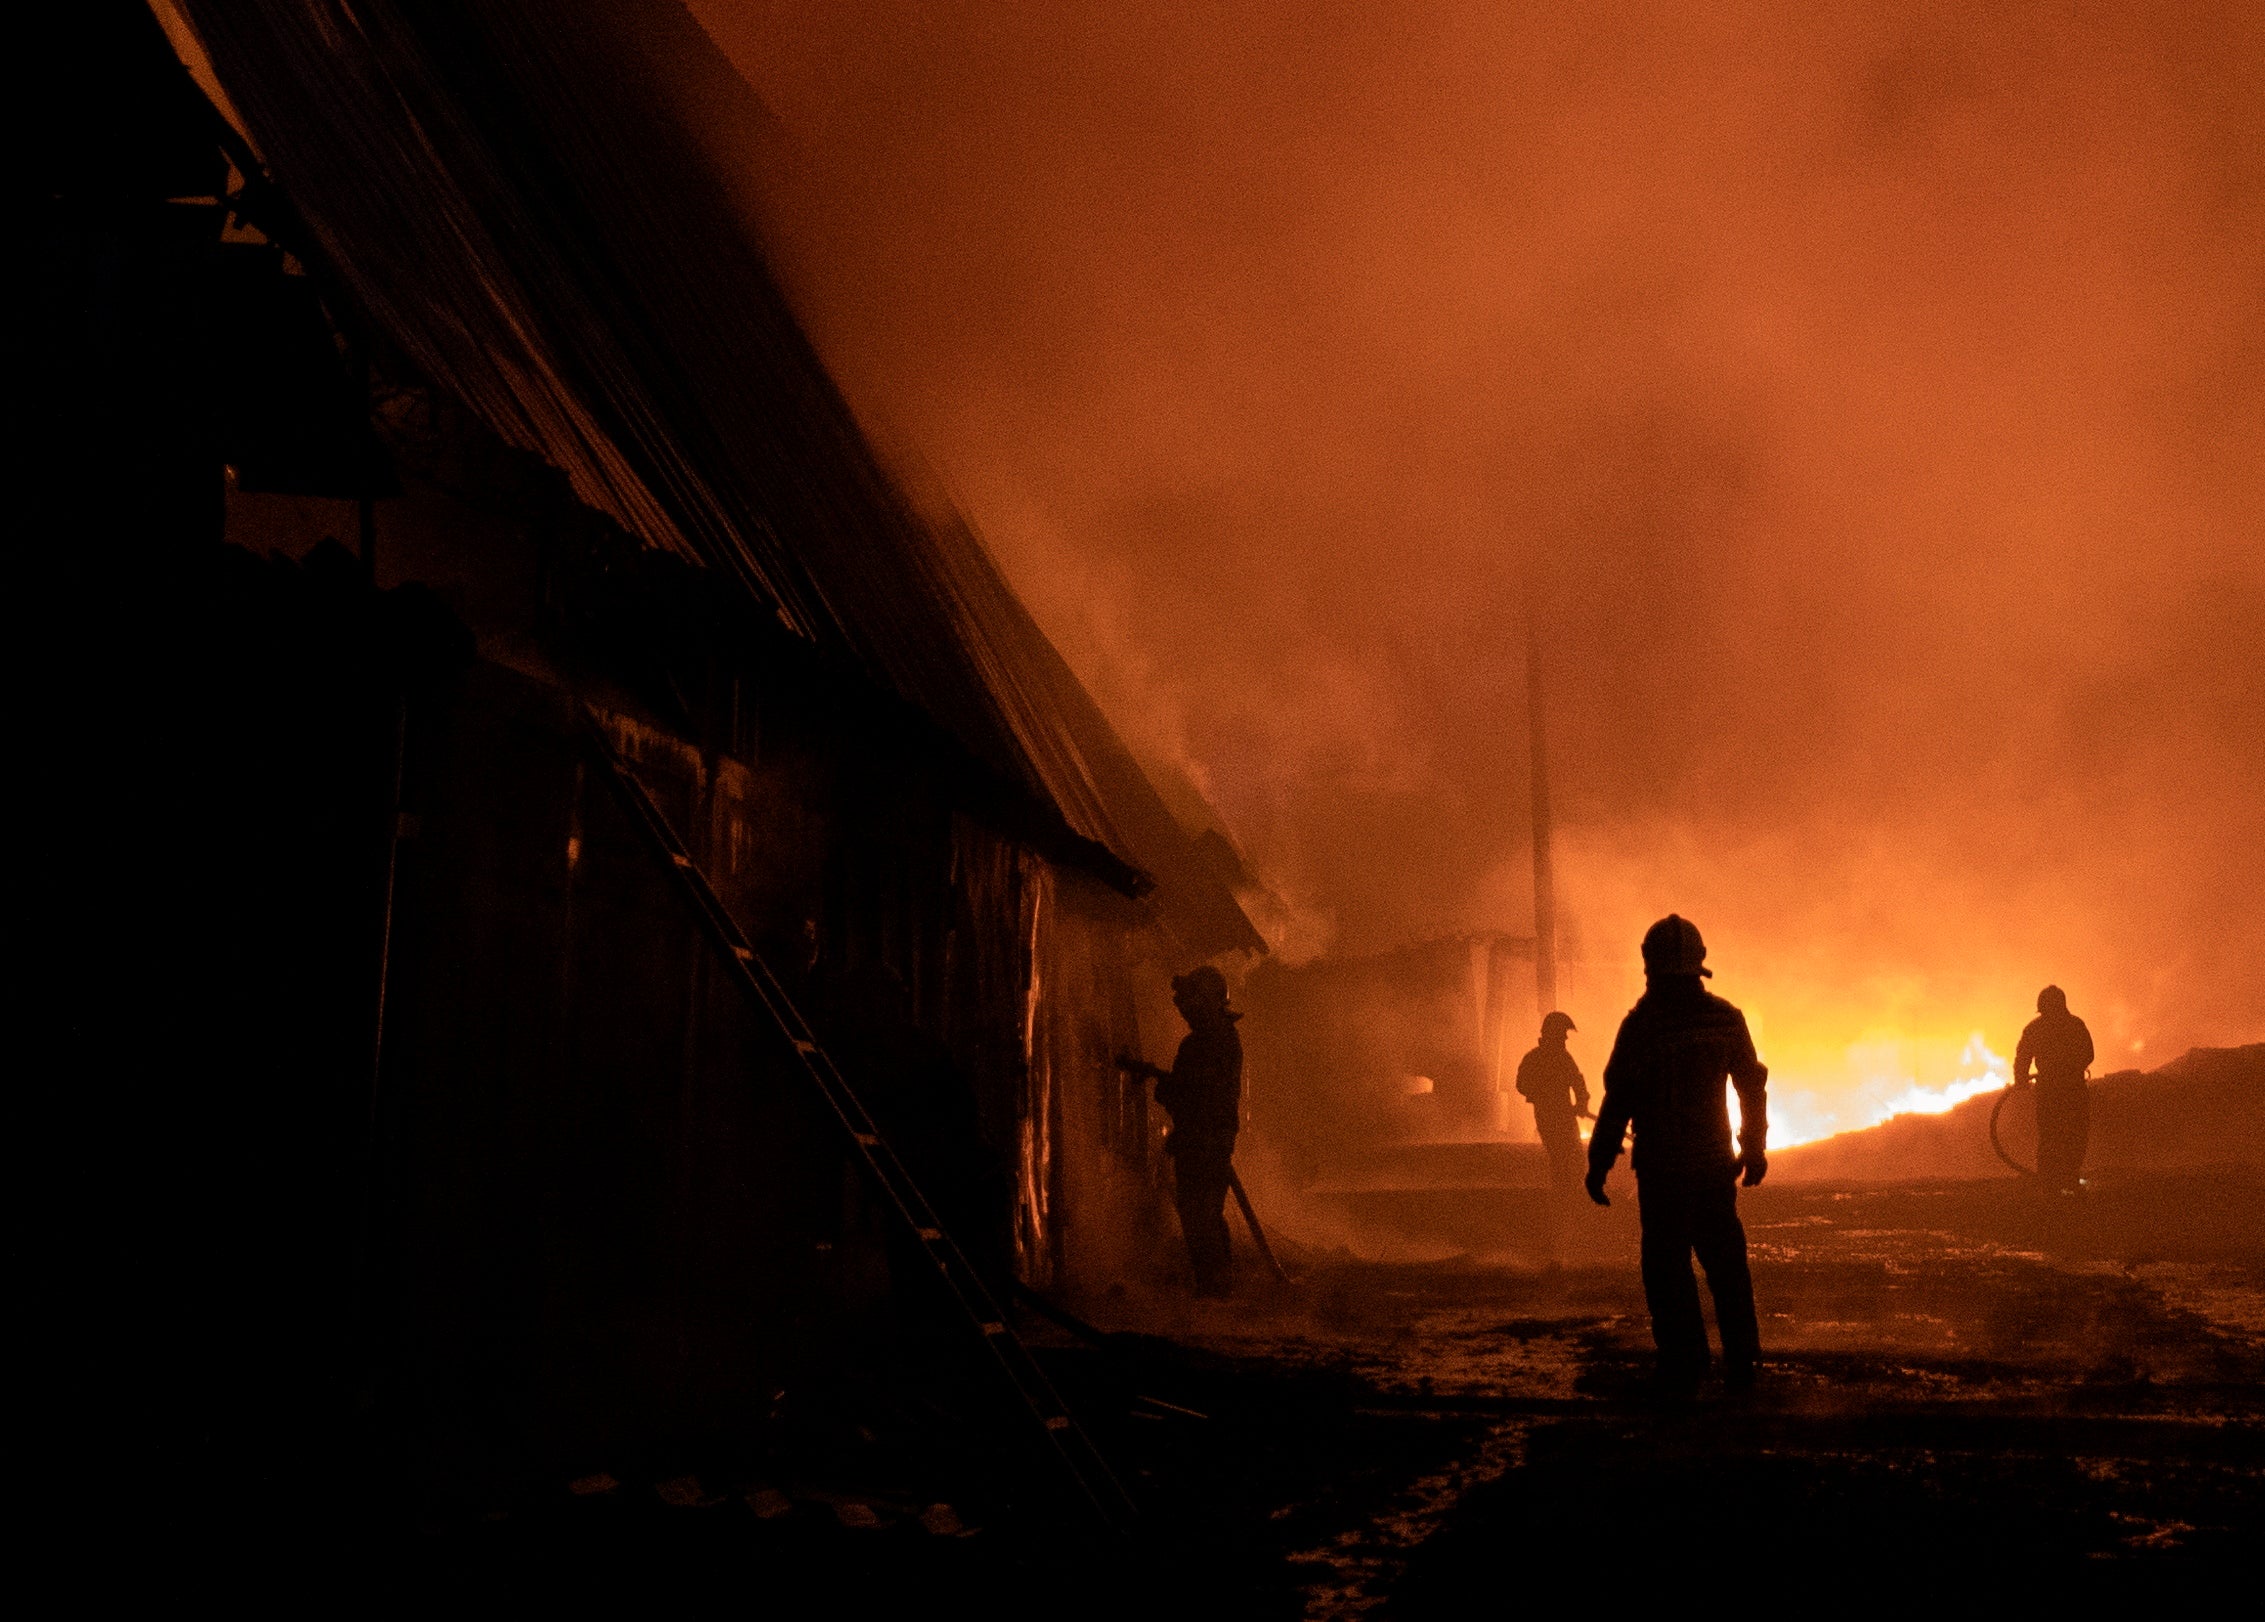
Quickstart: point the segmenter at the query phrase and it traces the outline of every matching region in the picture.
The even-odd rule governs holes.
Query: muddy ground
[[[1359,1389],[1308,1438],[1278,1420],[1216,1450],[1256,1461],[1217,1480],[1214,1524],[1256,1529],[1289,1572],[1304,1615],[1427,1615],[1514,1602],[1532,1574],[1620,1583],[1707,1570],[1734,1587],[1741,1571],[1859,1577],[1869,1590],[2156,1582],[2232,1566],[2265,1530],[2265,1188],[2247,1172],[2105,1180],[2085,1198],[2038,1199],[2010,1181],[1875,1188],[1768,1187],[1744,1197],[1770,1369],[1762,1391],[1740,1400],[1710,1389],[1692,1408],[1662,1408],[1648,1390],[1649,1343],[1627,1209],[1568,1218],[1567,1264],[1553,1270],[1464,1260],[1392,1267],[1320,1262],[1291,1290],[1236,1312],[1188,1312],[1171,1326],[1178,1341],[1229,1358],[1243,1379],[1338,1378]],[[1221,1410],[1209,1425],[1236,1428],[1229,1386],[1204,1397]]]
[[[977,1423],[928,1390],[792,1416],[763,1448],[617,1462],[600,1480],[540,1485],[507,1504],[382,1531],[353,1556],[372,1589],[410,1601],[437,1588],[523,1595],[536,1588],[690,1598],[781,1615],[979,1606],[1001,1613],[1381,1617],[1508,1611],[1541,1598],[1624,1595],[1659,1582],[1738,1604],[1820,1581],[1843,1604],[2073,1589],[2161,1597],[2169,1585],[2235,1574],[2265,1535],[2265,1186],[2252,1171],[2106,1179],[2084,1199],[2040,1199],[2009,1181],[1875,1188],[1767,1187],[1745,1198],[1769,1367],[1759,1392],[1662,1407],[1648,1390],[1648,1326],[1634,1269],[1632,1198],[1603,1214],[1567,1213],[1559,1267],[1467,1257],[1387,1266],[1313,1252],[1293,1256],[1294,1281],[1221,1305],[1125,1296],[1079,1303],[1088,1332],[1029,1316],[1028,1333],[1143,1507],[1130,1554],[1079,1546]]]

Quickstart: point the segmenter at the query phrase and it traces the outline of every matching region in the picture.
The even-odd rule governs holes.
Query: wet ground
[[[1765,1188],[1744,1198],[1769,1367],[1762,1390],[1738,1400],[1711,1389],[1692,1407],[1661,1407],[1647,1387],[1650,1347],[1626,1210],[1567,1218],[1567,1264],[1553,1270],[1461,1260],[1392,1267],[1321,1263],[1267,1310],[1187,1316],[1177,1337],[1254,1367],[1340,1374],[1370,1392],[1369,1411],[1402,1432],[1407,1461],[1350,1480],[1319,1468],[1269,1513],[1306,1616],[1459,1614],[1513,1600],[1525,1569],[1617,1587],[1709,1570],[1725,1585],[1799,1575],[1949,1595],[2028,1585],[2148,1585],[2232,1568],[2265,1532],[2265,1191],[2249,1173],[2107,1180],[2084,1198],[2039,1199],[2012,1182],[1875,1189]]]
[[[1167,1295],[1082,1302],[1083,1327],[1029,1317],[1029,1336],[1143,1507],[1143,1527],[1129,1558],[1074,1543],[1050,1494],[983,1486],[1014,1473],[920,1396],[855,1421],[850,1450],[635,1462],[379,1557],[408,1592],[429,1581],[509,1593],[564,1584],[585,1600],[609,1583],[653,1601],[694,1590],[787,1615],[979,1606],[996,1614],[1075,1613],[1318,1617],[1463,1615],[1669,1584],[1732,1604],[1802,1593],[1857,1607],[1895,1597],[1953,1601],[2063,1589],[2150,1597],[2245,1568],[2265,1529],[2265,1185],[2247,1172],[2107,1180],[2083,1199],[2038,1199],[2009,1181],[1877,1189],[1768,1187],[1744,1198],[1769,1368],[1756,1394],[1662,1406],[1648,1389],[1649,1332],[1634,1268],[1632,1198],[1605,1213],[1567,1212],[1556,1268],[1482,1256],[1386,1265],[1312,1252],[1292,1255],[1294,1281],[1214,1306]]]

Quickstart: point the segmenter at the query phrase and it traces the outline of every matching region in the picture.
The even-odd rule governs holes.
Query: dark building
[[[1093,1285],[1171,1263],[1159,1123],[1110,1059],[1169,1039],[1168,974],[1263,943],[964,524],[917,511],[876,459],[786,306],[722,161],[764,114],[675,0],[187,1],[164,14],[109,0],[54,10],[22,94],[12,365],[12,647],[28,712],[20,924],[33,1153],[29,1239],[60,1412],[101,1409],[167,1436],[292,1432],[374,1402],[438,1451],[480,1443],[563,1465],[653,1437],[751,1424],[780,1387],[878,1337],[906,1287],[889,1221],[780,1033],[740,991],[611,781],[606,745],[628,765],[975,1254],[1035,1285]]]
[[[1349,1152],[1388,1146],[1522,1136],[1523,1121],[1503,1104],[1526,1032],[1524,1011],[1532,1006],[1530,938],[1476,934],[1449,936],[1367,956],[1322,958],[1291,968],[1269,960],[1251,975],[1242,994],[1252,1013],[1253,1099],[1287,1168],[1308,1177],[1329,1174]]]

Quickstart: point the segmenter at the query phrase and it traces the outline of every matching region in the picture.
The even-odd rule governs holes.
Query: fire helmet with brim
[[[1553,1011],[1545,1016],[1541,1026],[1541,1033],[1544,1038],[1559,1036],[1577,1029],[1575,1023],[1569,1015],[1561,1011]]]
[[[1706,947],[1697,926],[1678,914],[1671,914],[1652,925],[1643,938],[1641,950],[1646,973],[1652,975],[1711,976],[1711,971],[1704,966]]]
[[[1172,977],[1171,986],[1175,1000],[1198,1007],[1212,1007],[1232,1018],[1241,1016],[1228,1006],[1228,990],[1224,976],[1218,968],[1205,963],[1186,973]]]

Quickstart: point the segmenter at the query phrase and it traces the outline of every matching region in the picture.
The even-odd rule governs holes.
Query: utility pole
[[[1530,558],[1526,575],[1525,610],[1532,830],[1533,889],[1537,1014],[1543,1017],[1556,1009],[1556,950],[1551,817],[1542,672],[1543,667],[1535,576],[1538,564]]]

